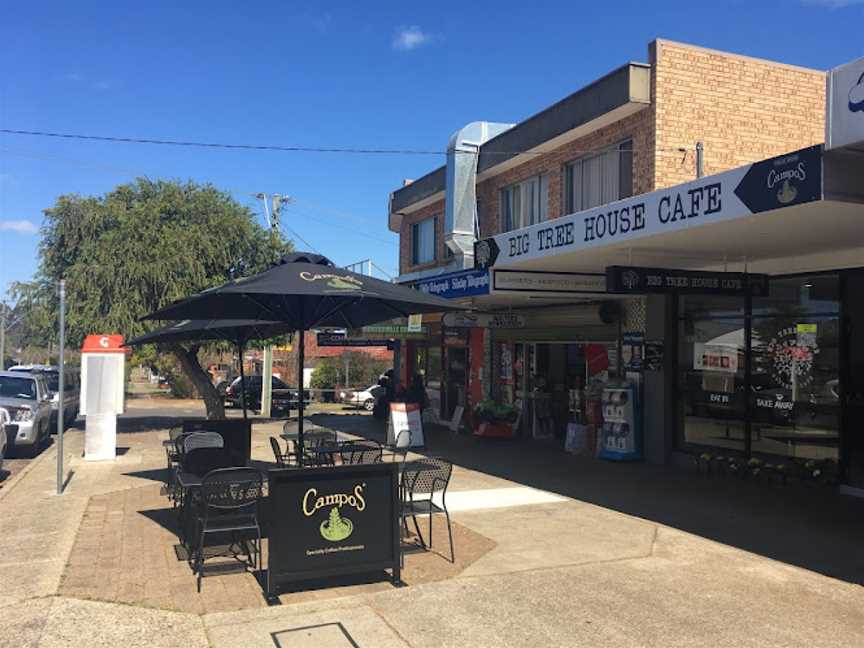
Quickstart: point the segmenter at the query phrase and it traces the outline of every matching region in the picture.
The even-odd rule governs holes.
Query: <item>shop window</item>
[[[838,459],[839,445],[840,401],[839,396],[839,281],[837,275],[820,275],[812,277],[800,276],[771,280],[769,297],[754,300],[752,334],[753,363],[752,372],[752,452],[786,456],[806,460]]]
[[[632,170],[632,140],[627,140],[605,150],[582,157],[565,165],[565,213],[574,213],[631,196],[633,192]]]
[[[418,265],[434,262],[436,259],[437,237],[437,223],[438,217],[436,216],[417,222],[411,225],[412,256],[412,265]]]
[[[501,231],[504,232],[526,227],[547,220],[548,200],[548,176],[541,175],[507,186],[500,191],[500,209]]]
[[[839,283],[837,275],[772,278],[768,297],[752,300],[750,390],[746,391],[746,336],[743,299],[693,296],[679,298],[679,440],[683,445],[738,450],[749,448],[753,455],[777,455],[802,461],[838,459],[840,414],[839,347]],[[746,436],[747,402],[749,398],[749,440]]]
[[[683,298],[684,316],[680,323],[679,348],[679,405],[683,422],[679,439],[684,445],[710,446],[743,451],[745,447],[745,410],[744,399],[745,369],[744,354],[745,322],[743,317],[723,315],[727,310],[721,307],[714,311],[703,310],[706,305],[702,299],[698,310],[690,311],[687,297]]]

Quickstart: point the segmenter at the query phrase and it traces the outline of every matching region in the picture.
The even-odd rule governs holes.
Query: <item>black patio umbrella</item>
[[[198,319],[196,320],[182,320],[135,338],[127,342],[127,346],[138,346],[146,344],[209,340],[225,340],[233,342],[237,347],[240,360],[241,390],[241,402],[244,420],[247,416],[247,411],[243,355],[244,345],[251,339],[268,339],[292,331],[291,327],[283,322],[243,319]]]
[[[267,270],[252,276],[232,281],[180,300],[141,319],[193,319],[213,316],[282,322],[299,333],[298,373],[300,394],[298,412],[298,441],[302,448],[304,403],[302,381],[305,349],[304,332],[316,326],[356,328],[394,318],[417,314],[460,310],[464,308],[444,299],[428,295],[420,291],[338,268],[327,258],[317,254],[297,253],[286,255]]]

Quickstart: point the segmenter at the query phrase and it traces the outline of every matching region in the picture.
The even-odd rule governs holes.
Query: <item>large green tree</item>
[[[154,323],[140,323],[138,318],[179,298],[226,281],[260,271],[292,247],[278,235],[257,224],[254,214],[226,193],[210,185],[172,181],[153,181],[143,178],[98,197],[60,196],[53,207],[46,210],[40,245],[40,266],[36,284],[30,292],[52,302],[51,313],[56,313],[56,291],[50,288],[61,278],[67,280],[67,328],[70,344],[80,344],[85,334],[97,332],[120,332],[130,338],[155,327]],[[163,349],[171,352],[206,403],[208,418],[224,417],[223,403],[198,359],[199,346],[172,344]]]

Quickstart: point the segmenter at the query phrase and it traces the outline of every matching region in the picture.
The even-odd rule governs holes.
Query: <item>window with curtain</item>
[[[627,140],[612,147],[570,162],[565,167],[565,213],[574,213],[631,196],[633,192],[632,181],[632,140]]]
[[[437,221],[438,217],[434,216],[411,225],[412,255],[412,265],[419,265],[434,262],[436,259],[437,239],[436,241],[437,227]]]
[[[539,175],[508,186],[502,189],[500,193],[500,208],[501,230],[503,232],[514,230],[547,220],[548,200],[548,175]]]

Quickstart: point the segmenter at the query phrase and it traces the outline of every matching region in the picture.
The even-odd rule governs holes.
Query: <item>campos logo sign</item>
[[[325,281],[328,287],[339,290],[358,290],[362,288],[363,282],[357,278],[347,275],[343,275],[323,273],[312,273],[304,271],[299,274],[301,279],[308,282]]]
[[[316,514],[319,510],[329,508],[329,516],[319,524],[320,535],[326,540],[333,542],[337,542],[347,539],[353,532],[353,522],[348,518],[342,516],[341,507],[353,508],[359,512],[365,510],[366,504],[363,494],[365,484],[357,484],[351,493],[338,493],[319,496],[317,489],[313,488],[308,489],[304,495],[302,505],[304,515],[310,517]]]
[[[850,90],[848,98],[848,107],[851,112],[864,112],[864,73],[862,73],[857,82]]]

